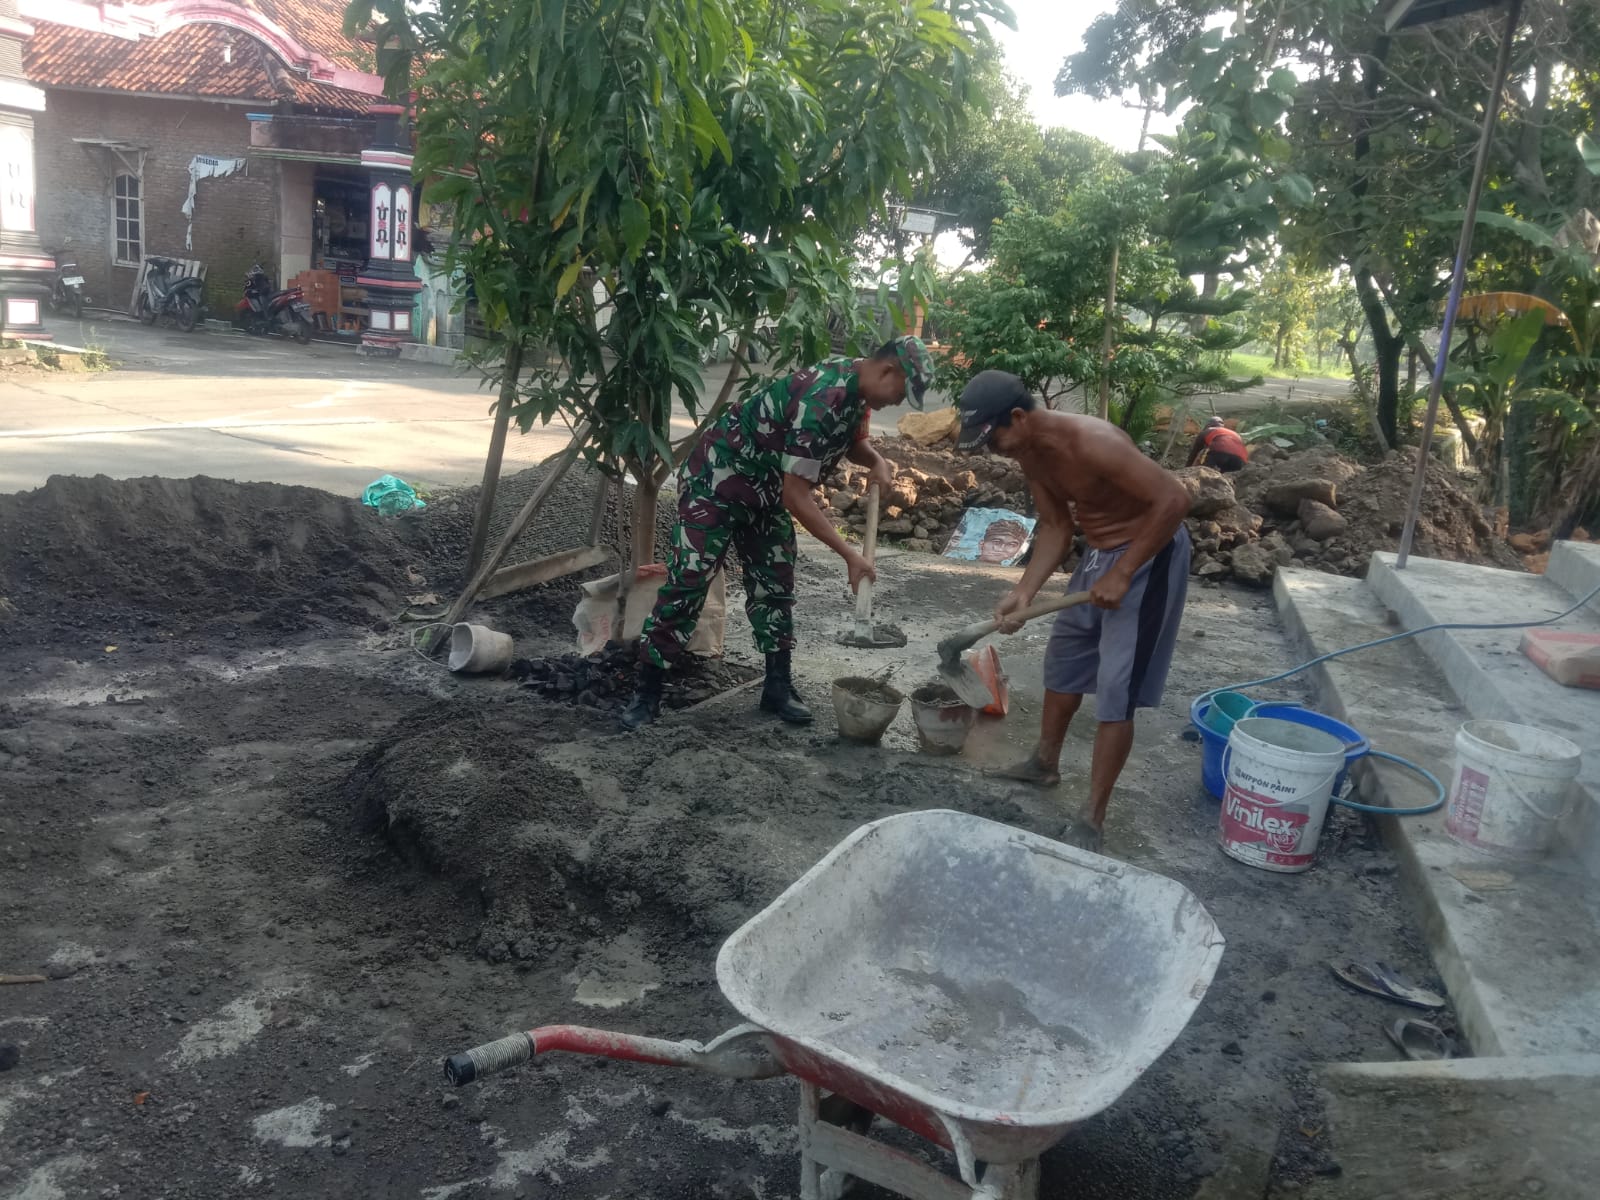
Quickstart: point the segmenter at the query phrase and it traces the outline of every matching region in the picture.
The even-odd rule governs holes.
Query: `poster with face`
[[[980,508],[971,508],[966,511],[943,552],[943,556],[963,561],[976,561],[996,565],[1013,566],[1029,546],[1035,526],[1035,519],[1008,510]]]

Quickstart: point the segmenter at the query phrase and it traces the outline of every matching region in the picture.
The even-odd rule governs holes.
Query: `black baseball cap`
[[[958,448],[964,451],[974,451],[986,445],[995,427],[1009,424],[1011,411],[1019,408],[1028,410],[1034,407],[1034,402],[1022,380],[1016,375],[1001,370],[985,370],[974,376],[962,393],[959,405],[961,420]]]

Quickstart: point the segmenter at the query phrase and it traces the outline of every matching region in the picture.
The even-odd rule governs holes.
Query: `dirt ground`
[[[611,715],[510,681],[454,678],[414,654],[394,619],[417,543],[348,512],[336,519],[392,551],[399,578],[310,566],[307,600],[259,561],[276,612],[317,618],[260,621],[257,607],[151,589],[124,600],[122,577],[187,578],[182,530],[170,529],[145,561],[129,548],[104,586],[55,562],[71,531],[33,528],[50,561],[11,574],[0,675],[0,903],[9,918],[0,973],[44,972],[47,983],[0,988],[0,1041],[17,1046],[19,1061],[0,1077],[0,1197],[534,1197],[785,1198],[797,1194],[793,1082],[734,1083],[670,1070],[559,1056],[456,1092],[441,1079],[443,1056],[517,1028],[566,1021],[704,1041],[737,1021],[714,982],[719,942],[861,822],[910,809],[949,806],[1053,836],[1084,789],[1092,722],[1073,729],[1059,795],[985,779],[979,768],[1019,755],[1038,720],[1040,632],[1002,644],[1016,694],[1012,715],[979,728],[961,760],[917,755],[904,717],[877,749],[838,742],[825,682],[876,664],[832,641],[851,619],[835,562],[802,561],[800,685],[819,713],[811,730],[788,729],[758,714],[748,688],[682,711],[632,738],[614,735]],[[1073,1131],[1043,1159],[1046,1200],[1187,1197],[1241,1152],[1275,1154],[1275,1195],[1337,1165],[1308,1076],[1314,1062],[1393,1057],[1379,1026],[1397,1012],[1332,981],[1327,959],[1378,959],[1438,986],[1387,857],[1364,822],[1343,812],[1330,819],[1317,869],[1299,877],[1260,873],[1223,858],[1215,846],[1216,807],[1199,788],[1199,746],[1185,739],[1188,698],[1208,687],[1285,668],[1290,653],[1260,592],[1196,586],[1164,706],[1147,714],[1108,827],[1108,853],[1183,881],[1205,903],[1230,941],[1214,984],[1180,1039],[1118,1103]],[[883,657],[902,686],[922,682],[939,633],[983,614],[1012,573],[907,555],[883,561],[879,614],[912,632],[911,646]],[[570,597],[525,598],[496,610],[527,655],[570,649]],[[750,663],[747,626],[730,613],[730,659]],[[944,1156],[900,1134],[899,1143],[943,1163]]]

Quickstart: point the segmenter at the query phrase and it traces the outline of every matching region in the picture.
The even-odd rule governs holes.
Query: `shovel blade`
[[[988,686],[972,667],[963,659],[958,658],[953,668],[941,662],[940,677],[950,685],[965,704],[980,710],[994,703],[994,698]]]

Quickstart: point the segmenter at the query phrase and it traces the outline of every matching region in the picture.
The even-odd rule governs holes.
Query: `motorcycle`
[[[174,274],[178,266],[174,260],[148,256],[146,273],[136,300],[135,314],[142,323],[150,326],[158,320],[169,321],[185,332],[193,331],[202,314],[201,281],[193,277],[177,278]]]
[[[49,304],[54,311],[71,314],[74,319],[81,319],[88,298],[84,291],[85,280],[75,262],[65,260],[58,256],[55,274],[51,286]]]
[[[235,306],[234,321],[237,326],[252,334],[263,335],[274,333],[293,338],[303,345],[310,342],[313,330],[312,312],[301,287],[274,290],[272,282],[260,265],[256,263],[246,276],[243,297]]]

